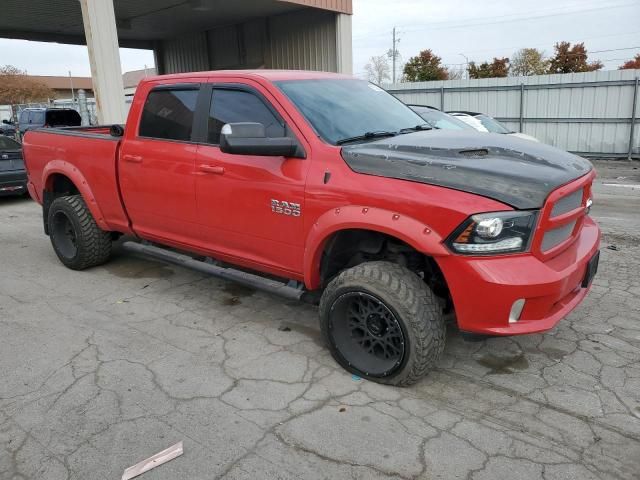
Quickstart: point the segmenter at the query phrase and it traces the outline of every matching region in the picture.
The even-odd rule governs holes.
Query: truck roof
[[[221,77],[239,77],[254,78],[258,77],[270,81],[297,80],[318,79],[353,79],[354,77],[349,75],[325,72],[296,70],[283,70],[256,69],[252,70],[224,70],[184,73],[144,77],[140,83],[153,82],[160,80],[186,80],[209,77],[213,75]]]

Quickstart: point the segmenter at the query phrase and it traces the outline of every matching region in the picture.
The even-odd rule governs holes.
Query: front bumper
[[[469,257],[454,255],[437,259],[451,292],[459,328],[464,331],[492,335],[514,335],[539,332],[551,329],[580,303],[591,286],[582,287],[588,263],[598,250],[600,239],[600,229],[589,217],[585,217],[582,229],[575,241],[566,250],[550,259],[543,261],[531,254],[494,257]],[[518,321],[510,323],[509,318],[512,305],[517,299],[525,299],[525,305]]]
[[[0,172],[0,196],[17,195],[23,194],[27,192],[27,176],[26,171],[22,170],[23,171],[6,171]]]

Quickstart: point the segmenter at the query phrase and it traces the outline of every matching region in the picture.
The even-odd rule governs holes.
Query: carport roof
[[[149,0],[114,0],[118,36],[122,47],[152,48],[152,41],[175,37],[186,33],[206,30],[216,26],[238,23],[254,18],[276,15],[309,7],[352,14],[352,0]],[[75,0],[3,0],[0,9],[0,37],[7,38],[77,44],[84,44],[85,40],[80,2]]]

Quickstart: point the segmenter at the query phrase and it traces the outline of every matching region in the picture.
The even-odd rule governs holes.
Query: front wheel
[[[323,335],[335,360],[346,370],[379,383],[407,386],[416,382],[432,368],[442,353],[445,341],[445,324],[439,303],[427,285],[414,273],[402,266],[388,262],[377,261],[364,263],[344,271],[331,281],[324,292],[320,304],[320,318]]]
[[[72,196],[58,197],[51,204],[48,214],[48,223],[51,242],[55,252],[62,263],[69,268],[75,270],[81,270],[104,263],[110,258],[112,242],[110,233],[104,231],[99,228],[80,194]]]

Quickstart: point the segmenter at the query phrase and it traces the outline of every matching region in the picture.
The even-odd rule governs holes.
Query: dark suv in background
[[[0,197],[12,195],[23,195],[27,193],[27,176],[23,160],[21,144],[6,136],[0,136]]]
[[[38,128],[73,126],[81,126],[81,119],[80,115],[76,110],[67,108],[26,108],[20,112],[18,127],[20,135],[24,135],[25,131]]]

